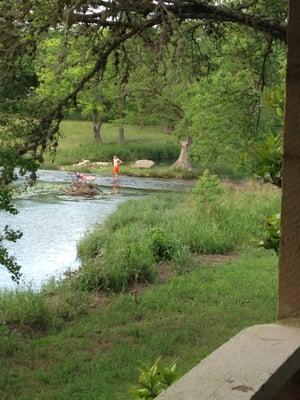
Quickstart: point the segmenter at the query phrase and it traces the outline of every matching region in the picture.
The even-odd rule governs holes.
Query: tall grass
[[[53,323],[53,315],[48,304],[47,304],[43,295],[39,293],[35,293],[33,290],[29,289],[24,291],[5,291],[0,292],[0,321],[5,325],[7,324],[11,326],[18,325],[23,330],[46,331]]]
[[[17,290],[8,290],[0,291],[0,326],[6,327],[10,330],[17,328],[17,330],[28,333],[41,333],[52,329],[56,330],[62,326],[64,322],[69,321],[79,315],[85,314],[88,308],[89,300],[88,296],[85,296],[82,291],[77,291],[73,288],[70,288],[70,282],[59,285],[54,280],[50,280],[42,289],[40,292],[35,291],[30,288]]]
[[[191,194],[161,194],[137,201],[133,200],[121,205],[117,211],[109,218],[105,225],[97,228],[94,232],[90,233],[79,243],[78,252],[83,265],[77,278],[77,285],[87,290],[101,288],[114,291],[124,290],[135,280],[153,282],[157,275],[157,264],[165,259],[169,259],[176,264],[181,263],[186,266],[188,255],[192,253],[213,254],[219,253],[224,254],[235,250],[241,246],[259,242],[263,234],[264,224],[267,216],[279,210],[279,193],[269,188],[244,186],[237,189],[227,188],[218,201],[208,207],[200,206],[195,195]]]

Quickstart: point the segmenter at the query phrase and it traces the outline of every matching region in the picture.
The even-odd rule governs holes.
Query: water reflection
[[[112,192],[110,192],[114,195],[117,195],[119,193],[120,189],[120,183],[118,178],[115,178],[113,182]]]

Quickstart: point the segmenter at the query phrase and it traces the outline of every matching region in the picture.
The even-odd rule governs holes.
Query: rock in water
[[[97,194],[98,192],[97,188],[93,185],[88,183],[85,183],[73,182],[69,188],[69,192],[73,195],[84,196],[93,196]]]

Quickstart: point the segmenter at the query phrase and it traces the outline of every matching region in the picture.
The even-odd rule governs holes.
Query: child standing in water
[[[118,177],[119,171],[119,166],[122,162],[115,154],[113,157],[113,173],[116,179]]]

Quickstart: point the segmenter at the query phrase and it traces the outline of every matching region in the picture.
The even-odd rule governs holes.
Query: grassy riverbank
[[[7,400],[74,399],[129,400],[127,389],[135,384],[140,363],[152,363],[159,355],[168,361],[177,359],[181,375],[222,343],[246,326],[273,321],[276,313],[277,259],[275,253],[258,248],[257,244],[263,234],[265,217],[279,209],[279,192],[267,186],[248,184],[242,187],[234,185],[226,186],[217,201],[210,204],[200,203],[196,194],[161,194],[123,204],[107,221],[104,226],[89,234],[78,246],[83,265],[79,273],[60,285],[50,282],[41,292],[5,293],[0,294],[0,398]]]
[[[144,177],[149,178],[161,178],[170,179],[174,178],[179,179],[193,179],[198,177],[201,173],[201,169],[198,167],[191,170],[182,170],[174,169],[170,168],[170,164],[160,163],[151,168],[145,169],[140,168],[136,168],[130,163],[122,163],[120,170],[121,171],[120,176]],[[103,166],[99,167],[92,164],[82,166],[66,165],[58,168],[62,170],[77,172],[76,171],[87,173],[96,174],[112,174],[112,166]],[[52,167],[48,165],[47,168]]]
[[[192,255],[197,254],[226,254],[253,242],[258,243],[263,234],[266,217],[279,211],[279,193],[275,190],[257,185],[247,185],[243,187],[235,185],[225,188],[218,200],[210,204],[199,204],[198,196],[192,193],[162,194],[139,201],[134,200],[120,206],[118,210],[105,224],[89,234],[79,244],[79,253],[83,266],[76,280],[76,284],[86,290],[104,289],[111,291],[122,291],[137,282],[155,282],[158,275],[157,264],[167,260],[172,262],[177,273],[184,272],[192,268]]]

